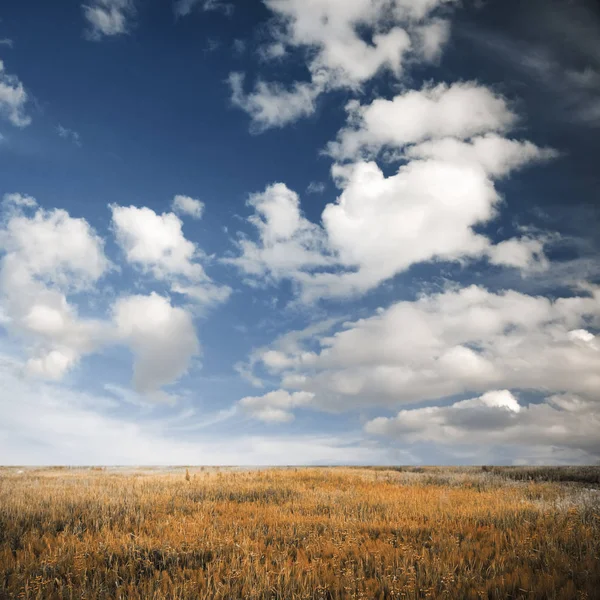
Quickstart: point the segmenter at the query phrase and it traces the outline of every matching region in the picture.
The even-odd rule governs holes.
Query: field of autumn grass
[[[246,470],[190,468],[188,478],[185,469],[0,469],[0,598],[139,599],[237,599],[446,598],[450,599],[507,598],[600,598],[600,469],[433,468],[319,468]]]

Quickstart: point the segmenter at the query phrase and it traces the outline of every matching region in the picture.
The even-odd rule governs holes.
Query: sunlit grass
[[[131,598],[135,599],[260,598],[598,598],[600,593],[600,494],[591,485],[508,479],[502,471],[424,469],[420,472],[359,469],[190,470],[164,471],[26,470],[6,469],[0,472],[0,598]]]

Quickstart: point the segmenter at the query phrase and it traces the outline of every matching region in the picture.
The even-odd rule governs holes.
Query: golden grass
[[[334,469],[206,470],[175,471],[28,470],[0,469],[0,598],[149,599],[267,598],[280,599],[387,598],[565,598],[600,598],[600,509],[595,491],[555,482],[518,482],[490,472],[425,470],[418,472],[338,468]]]

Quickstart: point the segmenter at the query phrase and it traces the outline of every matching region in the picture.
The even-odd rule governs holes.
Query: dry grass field
[[[343,468],[246,470],[224,469],[189,469],[154,470],[96,469],[0,469],[0,598],[139,599],[222,599],[445,598],[451,599],[488,598],[600,598],[600,469],[575,469],[357,469]]]

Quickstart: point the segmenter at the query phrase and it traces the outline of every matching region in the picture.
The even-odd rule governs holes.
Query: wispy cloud
[[[322,194],[325,190],[327,185],[323,182],[317,181],[311,181],[307,187],[307,193],[312,194]]]
[[[57,132],[59,137],[72,141],[75,145],[80,146],[82,145],[79,133],[71,129],[65,127],[60,124],[58,124],[57,128]]]
[[[177,17],[181,17],[189,15],[191,12],[197,8],[203,11],[209,12],[210,11],[221,12],[229,17],[233,12],[235,7],[232,3],[221,0],[176,0],[174,4],[174,11]]]
[[[509,65],[514,71],[537,85],[541,85],[553,95],[555,105],[565,120],[580,122],[590,126],[600,127],[600,19],[584,0],[566,3],[546,2],[541,6],[539,2],[533,4],[540,9],[522,8],[521,20],[532,23],[531,31],[535,31],[535,39],[529,34],[490,31],[477,27],[461,27],[456,29],[458,34],[470,40],[489,54],[491,58]]]

